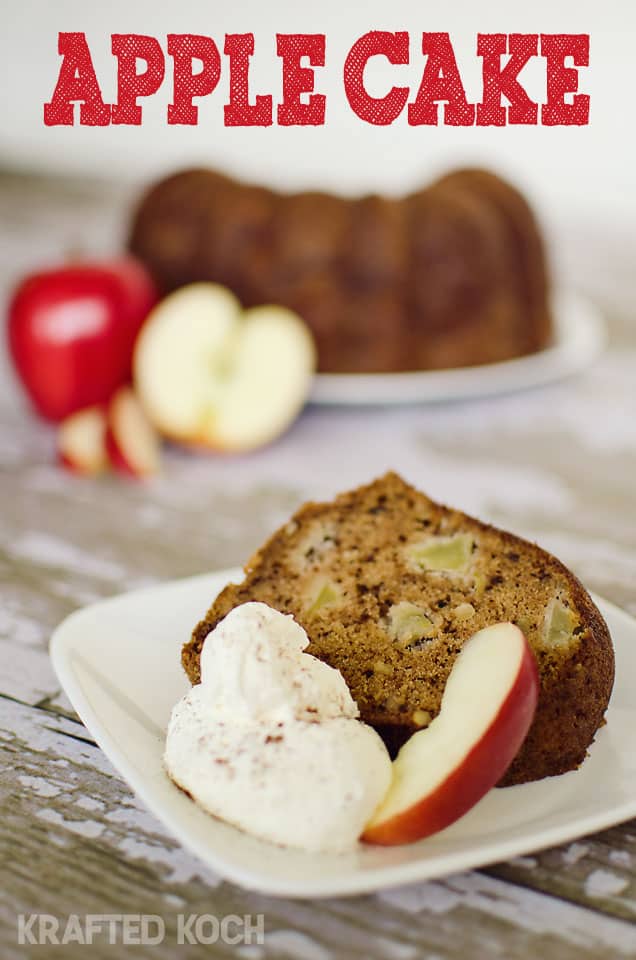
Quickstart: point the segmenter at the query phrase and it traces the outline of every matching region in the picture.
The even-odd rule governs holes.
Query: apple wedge
[[[58,428],[57,444],[59,461],[66,468],[76,473],[84,475],[94,475],[103,471],[109,465],[106,450],[106,415],[100,406],[92,406],[77,412],[64,419]]]
[[[133,363],[135,387],[148,416],[160,432],[171,439],[188,445],[229,452],[248,451],[272,441],[292,423],[304,405],[310,388],[316,361],[315,347],[309,330],[298,316],[286,308],[275,306],[260,306],[243,311],[237,299],[226,288],[210,283],[197,283],[182,288],[167,296],[150,314],[137,340]]]
[[[539,678],[535,659],[527,640],[519,628],[510,623],[500,623],[481,630],[468,640],[456,660],[446,685],[439,714],[428,727],[414,734],[400,750],[393,764],[393,779],[384,799],[365,828],[361,839],[369,843],[391,845],[416,841],[446,827],[463,815],[497,783],[519,750],[534,717],[539,691]]]
[[[107,417],[106,450],[112,466],[119,472],[138,478],[148,477],[158,472],[160,460],[160,442],[157,433],[145,414],[133,390],[129,387],[122,387],[114,395],[109,404]]]

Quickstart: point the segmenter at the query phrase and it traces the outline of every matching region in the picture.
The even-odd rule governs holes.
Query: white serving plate
[[[552,298],[555,335],[553,345],[534,354],[501,362],[455,369],[381,374],[317,374],[309,402],[322,405],[361,405],[423,403],[429,404],[496,395],[543,385],[582,371],[598,357],[606,343],[606,330],[601,314],[592,302],[574,292],[560,291]]]
[[[587,760],[578,771],[534,783],[490,791],[468,814],[445,830],[416,844],[387,848],[360,845],[354,852],[342,855],[305,853],[261,842],[204,813],[169,780],[162,767],[163,741],[172,706],[189,687],[180,665],[180,647],[226,582],[241,579],[241,570],[226,570],[157,586],[108,599],[72,614],[54,632],[50,649],[55,670],[74,707],[107,756],[138,795],[179,841],[220,875],[247,888],[281,896],[314,897],[353,895],[478,867],[574,839],[636,816],[636,753],[633,749],[636,710],[633,688],[636,677],[636,621],[610,603],[595,598],[610,628],[616,651],[617,675],[606,724],[598,733]]]

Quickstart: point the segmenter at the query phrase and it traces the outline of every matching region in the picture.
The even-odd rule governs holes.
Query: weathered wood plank
[[[143,487],[113,477],[96,480],[69,477],[53,464],[53,442],[48,427],[32,422],[24,438],[24,414],[0,415],[0,498],[11,506],[0,529],[0,574],[7,588],[0,616],[0,644],[4,643],[6,671],[0,682],[0,691],[32,704],[59,691],[45,651],[51,631],[71,610],[102,597],[155,581],[243,562],[257,544],[306,497],[327,494],[395,465],[439,495],[538,539],[570,563],[588,585],[629,609],[636,609],[636,525],[631,520],[632,478],[636,465],[636,434],[622,437],[630,452],[621,457],[622,469],[607,471],[607,460],[593,453],[600,437],[593,431],[584,444],[558,432],[538,438],[514,431],[507,406],[496,406],[488,414],[495,440],[484,438],[471,414],[408,412],[382,414],[378,428],[378,443],[393,450],[389,461],[357,459],[343,461],[340,452],[357,428],[355,418],[337,419],[332,412],[313,413],[305,419],[303,439],[285,438],[272,450],[259,454],[258,468],[244,478],[237,463],[195,458],[172,451],[166,456],[164,477]],[[519,420],[533,425],[548,416],[547,399],[526,399],[517,411]],[[605,376],[623,389],[621,357],[608,362]],[[547,467],[538,468],[534,461],[539,444],[548,452],[562,450]],[[603,412],[606,417],[626,399],[610,392]],[[576,403],[587,402],[588,393],[577,387]],[[500,460],[498,445],[506,448],[506,462]]]
[[[98,749],[80,739],[84,731],[80,724],[5,700],[0,700],[0,750],[3,760],[0,776],[0,835],[4,852],[5,897],[2,940],[9,952],[15,944],[16,914],[35,910],[65,917],[71,912],[108,913],[134,912],[163,915],[167,926],[165,945],[136,949],[139,956],[170,957],[176,935],[176,913],[265,914],[266,939],[261,956],[370,958],[438,956],[450,957],[485,955],[515,960],[539,949],[544,957],[562,960],[599,956],[629,956],[636,948],[636,928],[625,922],[480,873],[470,873],[368,897],[312,903],[280,900],[242,891],[218,879],[179,846],[133,796]],[[219,956],[233,955],[216,946]],[[100,948],[93,947],[94,956],[101,957]]]
[[[634,922],[636,918],[636,819],[590,837],[582,838],[575,842],[520,858],[487,870],[488,874],[585,905]]]
[[[0,662],[5,663],[0,678],[0,692],[33,705],[49,697],[54,703],[61,693],[48,657],[48,640],[56,625],[74,609],[110,595],[166,579],[239,563],[291,509],[289,493],[255,489],[235,498],[209,484],[202,470],[189,470],[190,458],[176,453],[167,458],[166,476],[143,487],[112,476],[98,480],[73,478],[54,465],[51,438],[44,426],[35,424],[23,449],[18,442],[24,425],[19,415],[0,415],[0,436],[5,436],[5,447],[0,440],[0,502],[12,504],[0,527],[0,579],[5,587],[0,617]],[[18,452],[9,452],[6,437],[15,436]],[[59,704],[66,711],[71,707],[64,697]],[[189,491],[185,505],[180,502],[185,489]],[[209,527],[206,517],[215,519]]]

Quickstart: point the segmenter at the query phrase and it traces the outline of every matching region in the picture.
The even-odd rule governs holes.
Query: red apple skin
[[[144,267],[132,258],[122,258],[105,263],[79,263],[41,272],[26,278],[17,288],[10,302],[8,314],[8,341],[14,366],[35,408],[44,419],[59,421],[72,413],[85,407],[107,402],[117,387],[130,380],[133,345],[142,323],[159,298],[155,285]]]
[[[539,695],[539,674],[534,656],[527,642],[515,681],[491,724],[463,760],[433,792],[414,805],[382,823],[366,829],[361,838],[365,842],[380,845],[396,845],[417,841],[445,828],[465,814],[473,806],[500,780],[520,748],[533,720]]]
[[[110,463],[114,470],[130,478],[141,479],[143,475],[133,469],[133,468],[123,454],[115,438],[112,428],[108,427],[106,434],[106,452]]]

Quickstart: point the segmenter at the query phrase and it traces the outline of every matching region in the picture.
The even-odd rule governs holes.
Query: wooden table
[[[216,956],[260,958],[409,960],[413,958],[587,958],[636,956],[636,820],[566,845],[472,872],[360,898],[312,902],[274,899],[243,891],[214,877],[178,845],[133,795],[96,746],[60,690],[46,652],[51,629],[73,609],[122,590],[239,563],[305,498],[326,496],[393,467],[434,495],[539,540],[575,569],[587,585],[636,615],[636,329],[627,309],[636,290],[630,271],[622,271],[622,305],[601,261],[598,292],[609,291],[613,346],[586,375],[549,388],[477,403],[377,411],[310,409],[281,441],[267,450],[239,459],[196,458],[173,450],[166,452],[163,476],[146,486],[116,478],[75,479],[55,466],[52,430],[29,415],[5,368],[0,418],[0,567],[3,587],[0,608],[0,803],[2,958],[61,956],[71,949],[17,944],[17,914],[47,913],[66,920],[70,914],[158,914],[165,920],[166,934],[162,944],[127,948],[137,957]],[[110,251],[121,240],[129,189],[5,175],[0,180],[0,277],[4,295],[14,276],[68,249]],[[176,918],[179,913],[265,915],[264,945],[176,945]],[[121,955],[125,948],[94,943],[90,957]]]

